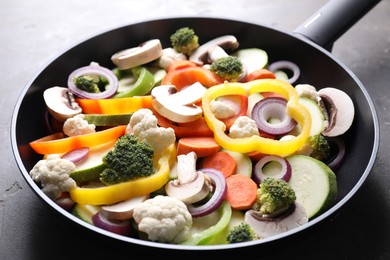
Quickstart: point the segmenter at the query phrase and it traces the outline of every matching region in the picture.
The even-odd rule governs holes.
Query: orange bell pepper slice
[[[58,133],[41,138],[36,140],[29,143],[33,150],[39,154],[61,154],[74,149],[82,147],[91,147],[103,144],[113,140],[124,134],[126,129],[126,125],[121,125],[115,127],[89,134],[80,135],[69,137],[65,137],[64,133]]]
[[[152,108],[152,103],[151,105],[152,98],[150,94],[145,96],[138,96],[123,98],[99,99],[74,99],[79,105],[81,107],[84,114],[127,114],[132,113],[142,108]]]
[[[175,69],[168,70],[166,76],[162,79],[161,85],[174,85],[178,91],[185,87],[193,84],[197,82],[201,83],[204,87],[209,87],[220,84],[224,81],[218,77],[218,76],[209,70],[205,68],[197,66],[179,66]]]

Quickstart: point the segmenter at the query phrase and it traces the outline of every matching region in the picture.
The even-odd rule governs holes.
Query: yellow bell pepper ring
[[[202,106],[205,120],[212,131],[213,131],[215,140],[224,148],[230,150],[242,153],[246,153],[256,151],[266,154],[272,154],[282,156],[286,156],[295,152],[305,144],[309,136],[312,123],[310,113],[304,106],[299,103],[299,96],[294,87],[288,83],[284,81],[276,79],[260,79],[245,83],[233,82],[226,82],[207,89],[202,99]],[[293,119],[297,121],[301,131],[296,137],[289,140],[275,140],[259,136],[254,136],[243,138],[232,138],[226,132],[226,127],[224,123],[215,117],[211,109],[210,102],[220,96],[229,95],[248,95],[262,92],[274,92],[279,94],[287,100],[287,104],[286,111]]]
[[[69,192],[71,199],[75,202],[80,204],[97,205],[102,205],[111,204],[126,200],[136,196],[148,194],[161,188],[169,181],[170,175],[170,169],[176,157],[176,148],[175,144],[173,144],[166,149],[160,156],[155,158],[154,161],[156,172],[152,175],[125,182],[107,186],[95,188],[91,188],[77,187]]]

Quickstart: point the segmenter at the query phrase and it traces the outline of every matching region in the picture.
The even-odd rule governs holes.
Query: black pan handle
[[[295,29],[293,33],[306,38],[330,51],[332,49],[333,43],[353,25],[377,4],[381,1],[379,0],[331,0],[321,8],[301,25]]]

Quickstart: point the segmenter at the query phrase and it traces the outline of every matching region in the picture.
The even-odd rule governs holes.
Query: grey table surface
[[[131,0],[89,0],[79,1],[37,0],[33,1],[15,0],[1,0],[0,11],[0,73],[1,77],[0,114],[1,143],[0,150],[2,156],[0,167],[0,260],[25,259],[109,259],[135,259],[154,256],[150,250],[138,250],[126,244],[114,242],[71,224],[42,202],[25,181],[15,162],[10,142],[10,125],[14,106],[21,91],[32,77],[61,52],[81,41],[106,30],[145,19],[175,16],[223,16],[235,19],[243,19],[290,32],[328,1],[322,0],[275,0],[271,1],[259,0],[226,1],[190,0],[183,1],[169,0],[162,1],[154,0],[135,1]],[[367,89],[376,107],[380,123],[380,147],[375,163],[369,176],[362,187],[337,216],[297,239],[289,240],[277,247],[262,248],[254,253],[261,259],[276,259],[286,257],[297,259],[390,259],[390,156],[389,152],[390,142],[390,93],[390,1],[386,0],[380,3],[335,42],[332,54],[351,69]],[[165,251],[159,255],[175,257],[184,256],[177,252]],[[245,256],[250,252],[242,250],[239,255]]]

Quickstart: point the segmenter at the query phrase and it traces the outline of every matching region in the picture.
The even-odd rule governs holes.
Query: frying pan
[[[205,253],[209,256],[226,251],[235,252],[243,248],[254,251],[266,247],[273,247],[277,244],[292,238],[298,238],[333,216],[355,195],[368,176],[375,160],[379,144],[379,125],[374,105],[365,88],[353,73],[330,53],[333,42],[378,2],[378,0],[347,0],[343,1],[332,1],[327,4],[292,33],[288,33],[264,26],[243,21],[220,18],[200,17],[184,17],[149,20],[107,31],[80,43],[59,55],[29,82],[21,93],[14,110],[11,126],[11,139],[14,155],[23,177],[39,197],[68,221],[97,234],[107,237],[111,241],[119,242],[138,249],[154,249],[147,252],[158,253],[173,249],[178,256],[187,252]],[[55,85],[66,86],[67,76],[75,69],[94,61],[106,67],[113,67],[110,58],[113,53],[153,38],[159,38],[164,46],[169,46],[169,36],[177,29],[184,26],[193,27],[202,43],[219,36],[229,34],[235,35],[240,43],[240,48],[259,47],[268,53],[270,63],[280,60],[288,60],[297,64],[302,72],[298,82],[311,84],[318,89],[326,87],[336,87],[346,92],[354,102],[356,111],[354,122],[350,130],[344,136],[347,153],[343,164],[336,172],[338,183],[338,197],[335,205],[305,225],[298,228],[270,238],[240,244],[207,246],[187,246],[158,243],[119,236],[87,224],[61,208],[46,196],[31,178],[29,172],[41,157],[29,147],[29,142],[47,135],[44,120],[46,108],[43,99],[44,90]]]

